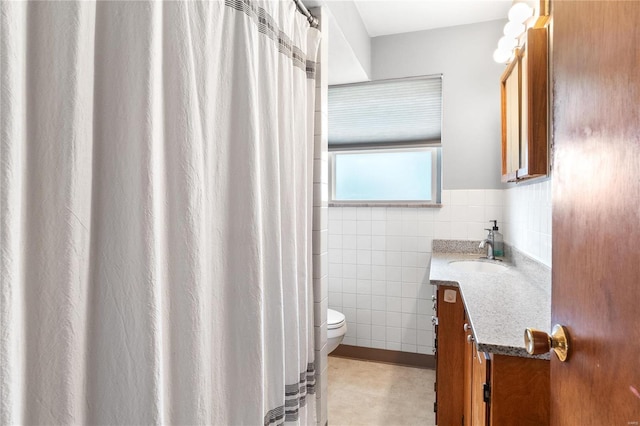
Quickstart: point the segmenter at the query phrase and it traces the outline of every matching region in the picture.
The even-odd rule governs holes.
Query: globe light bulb
[[[493,56],[494,61],[498,63],[506,63],[511,59],[512,55],[512,51],[498,48],[494,51]]]
[[[512,22],[508,22],[505,26],[503,32],[505,36],[513,38],[518,38],[525,30],[525,26],[521,23]]]
[[[498,40],[498,49],[505,50],[510,50],[517,46],[517,41],[516,39],[511,37],[504,36]]]
[[[532,16],[534,10],[530,6],[523,2],[519,2],[514,4],[510,9],[508,13],[508,17],[510,22],[520,23],[524,23],[528,18]]]

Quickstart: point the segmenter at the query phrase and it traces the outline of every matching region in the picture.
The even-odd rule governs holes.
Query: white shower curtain
[[[209,2],[1,2],[1,296],[0,375],[2,424],[248,424],[315,423],[313,305],[310,277],[314,70],[319,35],[295,9],[293,1],[230,0]]]

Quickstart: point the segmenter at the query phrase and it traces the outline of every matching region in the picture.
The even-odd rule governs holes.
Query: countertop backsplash
[[[504,248],[505,254],[502,258],[509,261],[512,265],[518,268],[524,274],[528,276],[537,284],[551,292],[551,268],[543,263],[535,259],[507,243],[504,243]],[[433,239],[432,248],[433,253],[454,253],[486,255],[486,249],[479,248],[480,241],[462,240],[443,240]]]

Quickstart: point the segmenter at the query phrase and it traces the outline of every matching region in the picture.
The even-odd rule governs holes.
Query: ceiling
[[[375,0],[353,0],[370,37],[402,33],[481,22],[505,18],[512,3],[512,0],[393,0],[389,1]]]
[[[377,37],[502,19],[506,18],[508,11],[514,0],[301,0],[309,8],[324,6],[328,20],[328,76],[330,85],[367,81],[371,79],[372,38]]]

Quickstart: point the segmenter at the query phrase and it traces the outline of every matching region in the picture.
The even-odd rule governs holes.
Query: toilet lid
[[[327,325],[328,329],[332,329],[340,327],[345,321],[345,315],[340,312],[330,309],[328,309],[327,314]]]

